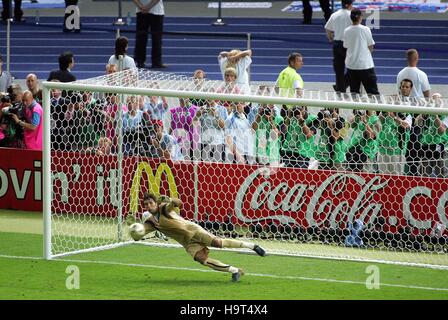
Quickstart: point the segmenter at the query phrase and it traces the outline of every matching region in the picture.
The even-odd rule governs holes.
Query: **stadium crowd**
[[[51,90],[51,126],[52,148],[56,150],[84,152],[104,155],[117,153],[121,149],[126,156],[138,155],[168,159],[177,161],[195,159],[243,164],[255,164],[316,169],[342,170],[442,177],[447,177],[448,117],[355,110],[350,114],[331,107],[312,112],[305,106],[275,105],[183,98],[176,99],[153,96],[126,96],[123,103],[118,95]],[[352,0],[342,0],[343,8],[329,17],[325,27],[328,38],[333,46],[336,81],[335,90],[342,95],[349,86],[352,94],[360,93],[361,83],[368,94],[379,95],[372,56],[374,42],[369,28],[361,25],[362,12],[352,6]],[[16,83],[12,83],[9,74],[2,71],[0,79],[1,102],[0,115],[0,146],[42,150],[42,94],[36,74],[28,74],[25,91]],[[246,93],[249,89],[248,69],[252,62],[252,50],[232,50],[219,52],[218,61],[223,77],[222,85],[214,90],[218,93]],[[428,76],[416,66],[419,58],[417,50],[411,49],[406,52],[407,66],[397,76],[397,100],[433,98],[436,103],[441,100],[438,94],[431,95]],[[259,85],[260,95],[269,94],[270,90],[276,90],[287,97],[293,89],[300,96],[306,87],[298,71],[303,66],[304,58],[299,52],[289,54],[288,65],[280,73],[274,87]],[[120,36],[115,42],[115,52],[106,64],[106,74],[111,75],[119,70],[133,69],[136,65],[133,58],[127,55],[128,39]],[[47,81],[71,82],[77,79],[72,72],[75,62],[72,52],[63,52],[59,58],[59,70],[51,71]],[[207,73],[199,68],[192,76],[197,89],[201,90]],[[118,132],[121,128],[123,134],[122,145],[118,146]],[[0,56],[0,72],[3,63]]]

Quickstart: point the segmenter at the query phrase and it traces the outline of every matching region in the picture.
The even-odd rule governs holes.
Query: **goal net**
[[[448,268],[448,151],[448,101],[436,95],[428,99],[410,99],[404,89],[395,96],[367,96],[318,91],[290,91],[269,85],[259,85],[241,88],[233,84],[139,69],[133,69],[71,83],[44,82],[44,102],[46,130],[44,135],[45,241],[45,256],[49,259],[69,254],[98,250],[134,243],[170,246],[177,244],[159,234],[149,234],[143,242],[130,241],[126,222],[129,217],[141,218],[143,193],[147,191],[178,198],[184,203],[180,216],[196,222],[216,236],[249,239],[265,247],[270,254],[277,254],[393,263]]]

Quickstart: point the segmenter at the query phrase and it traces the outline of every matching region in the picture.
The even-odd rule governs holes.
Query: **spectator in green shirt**
[[[304,87],[304,82],[298,71],[304,64],[302,55],[297,52],[291,52],[288,57],[288,66],[282,70],[279,74],[275,84],[276,91],[280,96],[289,98],[302,96]],[[293,107],[293,105],[282,105],[281,116],[286,118],[287,109]]]
[[[275,86],[279,88],[279,92],[281,96],[290,97],[294,97],[296,92],[297,96],[302,96],[302,91],[304,87],[304,82],[301,76],[297,72],[303,65],[303,58],[301,54],[296,52],[292,52],[288,57],[288,66],[281,71],[277,79]]]
[[[255,144],[256,157],[259,164],[272,164],[270,165],[280,164],[280,136],[281,134],[279,128],[283,121],[283,117],[276,115],[274,108],[274,105],[260,105],[255,120],[252,124],[252,128],[255,132],[256,139]]]
[[[347,147],[344,141],[345,127],[345,119],[339,115],[339,110],[334,108],[327,109],[324,109],[319,112],[317,116],[319,121],[320,137],[316,147],[315,156],[319,163],[319,169],[330,170],[344,170],[343,164],[346,159],[346,151]]]
[[[315,146],[314,141],[318,126],[317,115],[309,114],[306,107],[295,107],[289,110],[285,120],[284,131],[286,134],[281,149],[282,159],[284,164],[289,167],[308,168],[310,159],[315,156]]]
[[[378,155],[377,159],[379,172],[385,174],[395,174],[400,175],[404,173],[405,156],[407,147],[407,142],[409,141],[411,125],[412,125],[412,116],[400,113],[388,112],[382,112],[379,116],[381,126],[381,130],[378,136]]]
[[[363,171],[368,172],[374,172],[373,164],[375,163],[378,149],[377,136],[381,129],[379,119],[375,111],[368,111],[354,110],[353,112],[354,116],[349,119],[350,127],[354,129],[347,146],[348,151],[346,156],[347,156],[348,169],[352,171],[361,172]]]
[[[429,177],[433,176],[441,178],[445,177],[444,158],[445,146],[448,141],[448,117],[436,115],[419,115],[416,119],[416,123],[421,126],[421,132],[420,141],[422,146],[421,173],[425,176]]]

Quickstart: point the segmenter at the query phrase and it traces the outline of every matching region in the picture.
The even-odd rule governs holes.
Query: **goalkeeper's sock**
[[[238,272],[238,268],[228,265],[225,264],[218,260],[213,259],[211,258],[207,258],[207,259],[204,263],[204,265],[209,267],[217,271],[224,272],[234,273]]]
[[[221,240],[222,246],[222,248],[245,248],[253,250],[255,246],[254,244],[243,241],[236,240],[232,239],[223,239]]]

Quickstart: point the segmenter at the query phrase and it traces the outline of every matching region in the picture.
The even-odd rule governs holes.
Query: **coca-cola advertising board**
[[[384,217],[387,229],[393,231],[400,225],[430,231],[437,222],[448,227],[448,179],[297,169],[214,163],[188,162],[168,162],[142,157],[125,157],[120,170],[116,156],[100,156],[68,152],[55,152],[52,156],[53,184],[53,197],[52,206],[54,211],[112,216],[116,215],[121,193],[124,213],[141,211],[140,200],[144,191],[151,190],[180,198],[184,204],[181,214],[187,217],[199,220],[205,219],[223,221],[229,219],[236,224],[249,224],[270,222],[295,224],[305,227],[321,226],[327,219],[333,227],[344,227],[347,222],[361,219],[366,223],[372,222],[378,217]],[[42,165],[40,152],[9,149],[2,149],[0,160],[0,207],[27,210],[42,210]]]

